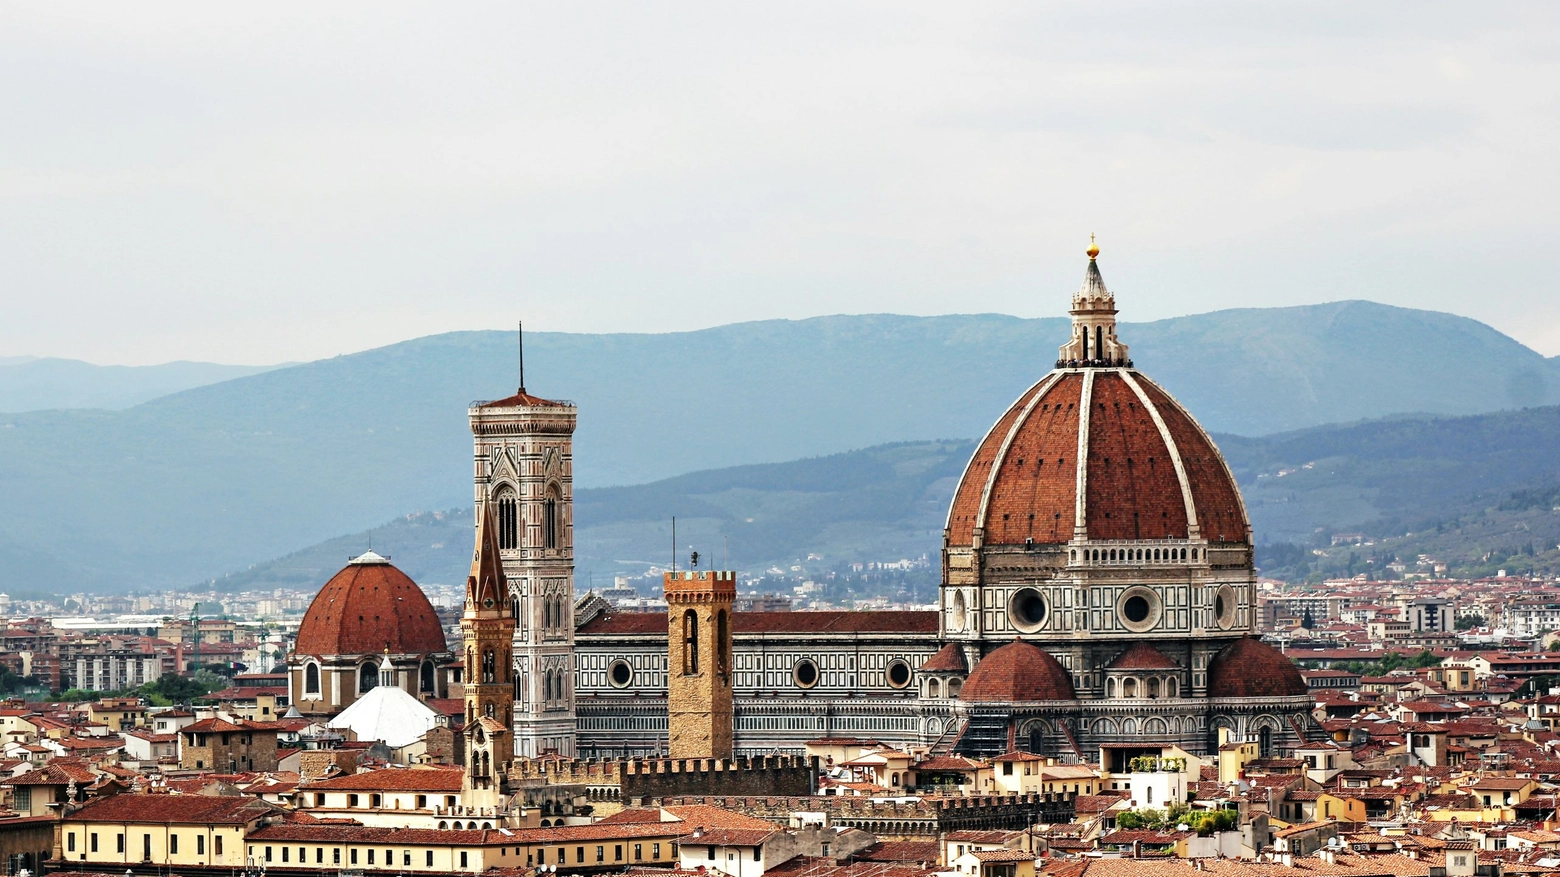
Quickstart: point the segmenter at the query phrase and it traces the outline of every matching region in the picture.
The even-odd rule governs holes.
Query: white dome
[[[350,728],[360,741],[378,740],[395,750],[420,740],[431,728],[439,724],[440,717],[436,712],[399,687],[392,685],[379,685],[363,695],[328,723],[329,728]]]

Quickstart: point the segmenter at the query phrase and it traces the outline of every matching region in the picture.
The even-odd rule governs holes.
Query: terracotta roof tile
[[[458,769],[432,768],[427,769],[407,768],[388,768],[313,781],[301,787],[306,791],[436,791],[445,792],[458,791],[462,788],[463,772]]]
[[[967,702],[1017,702],[1071,700],[1076,698],[1071,676],[1056,659],[1039,647],[1019,638],[991,652],[979,661],[961,691],[960,697]]]
[[[295,652],[309,655],[340,655],[379,654],[387,648],[394,654],[437,654],[447,652],[444,631],[426,595],[407,575],[388,563],[351,563],[330,579],[314,599],[298,629]]]
[[[160,823],[244,824],[278,811],[275,806],[257,798],[196,795],[154,794],[119,794],[90,801],[67,817],[67,821],[120,823],[127,822]]]

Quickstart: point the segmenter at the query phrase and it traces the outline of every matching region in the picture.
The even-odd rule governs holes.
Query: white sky
[[[932,3],[727,3],[692,4],[4,3],[0,26],[0,355],[55,355],[126,364],[186,359],[258,363],[319,358],[445,330],[508,327],[521,316],[534,330],[667,331],[752,319],[847,312],[1060,314],[1082,274],[1088,232],[1099,232],[1102,270],[1131,322],[1216,309],[1360,298],[1471,315],[1549,354],[1559,354],[1560,181],[1560,6],[1549,3]]]

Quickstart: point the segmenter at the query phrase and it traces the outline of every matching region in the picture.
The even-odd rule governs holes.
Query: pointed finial
[[[1094,233],[1091,233],[1090,238],[1091,240],[1090,245],[1086,252],[1091,261],[1095,260],[1100,251],[1095,241],[1095,237]]]

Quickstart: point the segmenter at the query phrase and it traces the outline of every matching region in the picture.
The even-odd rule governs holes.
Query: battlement
[[[664,589],[669,600],[674,594],[693,593],[735,597],[736,589],[736,571],[718,570],[690,570],[678,572],[666,572],[663,577]]]
[[[899,840],[936,838],[955,830],[1017,830],[1041,822],[1070,822],[1074,816],[1074,796],[1050,793],[1018,795],[925,796],[888,799],[847,796],[746,796],[692,796],[663,799],[660,804],[707,804],[752,815],[784,826],[798,813],[823,813],[831,824],[870,831],[881,839]]]
[[[533,785],[539,780],[547,785],[579,785],[594,791],[593,797],[612,797],[623,802],[683,795],[810,795],[815,791],[819,764],[817,758],[797,755],[766,755],[729,758],[607,759],[515,759],[508,774],[512,786]],[[609,787],[616,787],[616,794],[611,794]]]

